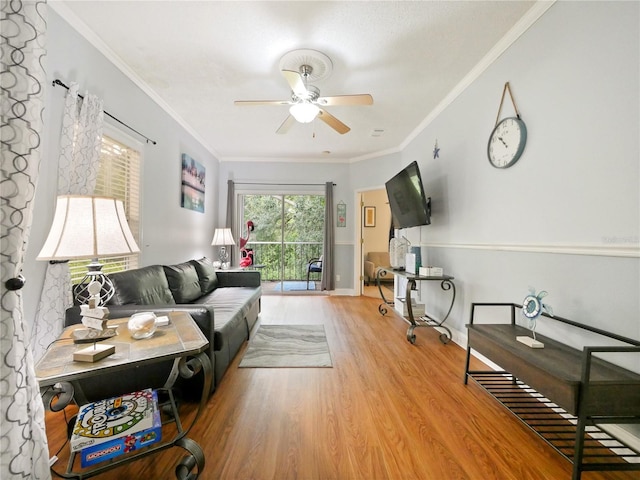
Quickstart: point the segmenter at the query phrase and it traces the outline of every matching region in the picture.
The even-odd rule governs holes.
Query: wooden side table
[[[45,408],[54,412],[62,410],[73,401],[79,405],[86,403],[86,399],[77,382],[82,379],[120,371],[125,375],[127,370],[143,365],[174,359],[174,367],[164,387],[156,390],[166,399],[163,405],[168,411],[169,423],[175,423],[174,427],[165,429],[163,421],[163,440],[157,444],[86,469],[80,468],[76,453],[71,453],[65,473],[55,472],[65,478],[87,478],[99,474],[123,464],[173,446],[180,446],[189,453],[175,470],[179,478],[198,467],[192,478],[196,478],[202,472],[205,463],[204,454],[200,446],[186,436],[197,420],[208,399],[212,378],[211,362],[205,352],[208,341],[191,316],[184,312],[172,312],[167,314],[170,324],[158,328],[152,337],[141,340],[132,339],[127,328],[127,318],[109,320],[108,326],[117,326],[118,334],[105,342],[116,346],[115,354],[93,363],[73,361],[73,352],[78,349],[86,348],[88,344],[73,344],[72,333],[76,328],[84,328],[81,324],[67,327],[56,341],[52,343],[35,368]],[[204,382],[198,410],[190,425],[184,429],[171,387],[178,376],[190,378],[201,370],[204,374]],[[171,433],[165,439],[165,430]]]

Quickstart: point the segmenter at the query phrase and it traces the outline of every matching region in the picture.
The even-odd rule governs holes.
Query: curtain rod
[[[256,185],[279,186],[323,186],[327,183],[285,183],[251,182],[234,182],[235,185]],[[332,183],[333,186],[336,186],[336,183]]]
[[[116,121],[125,127],[139,135],[145,139],[147,143],[151,143],[156,146],[157,142],[151,139],[144,135],[106,111],[104,111],[104,114]],[[54,86],[58,85],[63,87],[69,91],[69,87],[60,80],[57,79],[52,82],[53,87]],[[84,99],[83,95],[78,94],[78,98]]]

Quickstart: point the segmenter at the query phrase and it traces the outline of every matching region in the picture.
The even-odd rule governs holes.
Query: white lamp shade
[[[289,110],[290,114],[300,123],[310,123],[318,114],[320,110],[318,106],[314,104],[306,102],[303,102],[292,105]]]
[[[54,217],[50,231],[44,245],[37,258],[39,260],[61,260],[118,256],[140,252],[126,220],[124,208],[121,201],[113,198],[93,196],[67,195],[58,196]]]
[[[218,246],[235,245],[235,242],[233,238],[232,233],[230,228],[217,228],[215,230],[212,245]]]

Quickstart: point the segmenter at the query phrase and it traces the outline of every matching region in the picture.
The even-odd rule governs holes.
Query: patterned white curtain
[[[78,85],[72,82],[67,93],[60,142],[58,194],[93,194],[98,172],[104,115],[102,101],[93,95],[86,94],[81,102],[78,96]],[[40,359],[48,345],[56,339],[62,330],[65,310],[72,305],[69,268],[66,262],[56,264],[48,264],[40,300],[36,313],[33,341],[34,359]],[[78,114],[78,103],[82,104]]]
[[[20,289],[24,283],[21,273],[31,225],[33,201],[41,156],[41,137],[44,102],[43,97],[46,78],[43,66],[46,50],[46,1],[10,1],[2,0],[1,5],[0,30],[1,46],[1,71],[0,75],[2,124],[0,132],[2,160],[0,183],[2,193],[1,210],[1,253],[2,261],[0,293],[1,332],[0,339],[1,364],[0,381],[0,478],[51,479],[48,463],[48,448],[44,422],[44,409],[35,375],[33,357],[28,347],[29,341],[23,317],[23,301]]]

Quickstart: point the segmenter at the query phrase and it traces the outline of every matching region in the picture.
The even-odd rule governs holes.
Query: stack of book
[[[79,452],[83,468],[159,442],[161,438],[161,421],[158,403],[157,392],[151,389],[147,389],[83,405],[79,411],[70,442],[72,452]]]

